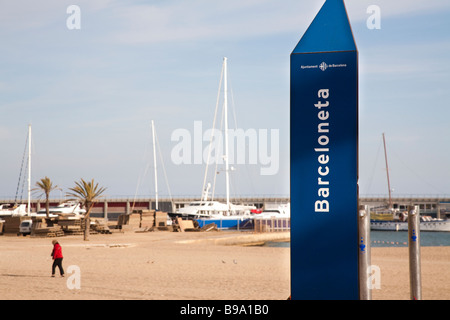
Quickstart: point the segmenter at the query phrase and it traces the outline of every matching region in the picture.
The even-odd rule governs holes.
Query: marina
[[[129,196],[125,197],[106,197],[94,203],[91,214],[94,217],[100,217],[109,220],[116,221],[121,214],[129,214],[136,210],[154,210],[156,207],[156,199],[153,197],[138,197]],[[439,219],[447,219],[450,215],[450,196],[423,197],[414,195],[412,196],[403,196],[392,199],[394,207],[404,210],[411,204],[419,206],[420,214]],[[290,198],[287,196],[243,196],[234,199],[234,203],[249,206],[253,206],[260,210],[267,209],[290,203]],[[171,213],[176,212],[199,200],[193,196],[180,196],[171,198],[163,197],[158,199],[159,210]],[[367,205],[371,208],[383,206],[387,203],[389,197],[381,196],[360,197],[360,204]],[[15,199],[11,198],[0,199],[0,215],[11,212],[6,208],[13,208]],[[30,199],[31,212],[37,212],[45,209],[45,202],[41,199]],[[50,206],[55,207],[63,203],[67,202],[67,198],[50,198]],[[226,198],[218,195],[215,199],[219,202],[225,202]],[[22,203],[21,210],[22,214],[26,213],[26,203]]]
[[[130,196],[105,197],[94,203],[93,214],[98,216],[102,215],[110,219],[114,219],[120,214],[126,214],[130,213],[135,209],[155,209],[155,198],[148,196],[140,196],[136,197]],[[421,215],[427,215],[437,218],[443,218],[450,217],[450,195],[425,196],[417,195],[402,195],[392,199],[394,208],[398,208],[405,211],[409,205],[415,205],[419,206]],[[276,205],[289,203],[290,199],[288,195],[284,196],[274,195],[243,195],[232,200],[237,204],[251,205],[259,209]],[[191,196],[174,196],[170,198],[164,196],[159,198],[158,202],[160,211],[175,212],[193,202],[198,201],[198,197]],[[385,206],[389,199],[386,195],[378,195],[374,196],[360,196],[360,205],[367,205],[371,208]],[[30,203],[32,212],[38,211],[45,207],[45,202],[41,199],[31,199]],[[0,205],[12,207],[15,203],[15,199],[4,197],[0,199]],[[50,198],[50,205],[55,206],[67,201],[67,198],[54,197],[56,198]],[[216,201],[222,202],[227,201],[223,194],[215,197]]]
[[[2,35],[5,43],[1,84],[3,118],[0,127],[2,153],[0,203],[0,300],[176,300],[182,308],[170,306],[165,314],[218,315],[218,308],[200,306],[205,300],[256,301],[234,311],[284,316],[269,300],[284,300],[291,308],[296,306],[288,300],[422,300],[450,299],[450,180],[447,124],[450,112],[442,102],[450,100],[447,44],[450,38],[447,29],[450,1],[394,3],[368,3],[340,0],[305,1],[185,2],[181,1],[151,2],[133,1],[119,3],[104,0],[94,4],[70,4],[8,2],[3,6]]]

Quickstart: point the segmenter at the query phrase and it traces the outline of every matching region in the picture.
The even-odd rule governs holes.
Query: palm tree
[[[79,182],[75,182],[76,186],[73,188],[68,188],[73,192],[69,192],[68,195],[72,196],[81,201],[86,211],[85,218],[85,222],[84,239],[85,241],[89,240],[90,220],[90,212],[92,208],[94,203],[101,195],[106,189],[105,187],[99,187],[98,183],[95,183],[93,178],[90,182],[86,182],[83,178]]]
[[[48,219],[49,217],[49,196],[50,192],[58,188],[58,186],[57,185],[53,185],[52,181],[46,175],[46,177],[41,179],[41,180],[36,182],[36,186],[38,187],[32,190],[37,190],[42,191],[42,195],[45,195],[46,201],[46,214]]]

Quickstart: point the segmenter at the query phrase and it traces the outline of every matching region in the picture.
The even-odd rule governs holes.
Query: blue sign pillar
[[[358,54],[343,0],[327,0],[291,54],[290,160],[291,166],[291,299],[358,299],[358,229],[357,224],[358,202]]]

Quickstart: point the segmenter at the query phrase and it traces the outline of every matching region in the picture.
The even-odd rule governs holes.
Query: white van
[[[22,234],[24,236],[31,234],[32,222],[32,220],[24,220],[20,223],[19,230],[19,235]]]

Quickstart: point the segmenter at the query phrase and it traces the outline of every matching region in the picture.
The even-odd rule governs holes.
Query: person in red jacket
[[[54,240],[52,242],[53,246],[53,250],[51,254],[53,260],[52,271],[52,277],[56,276],[55,275],[55,271],[57,265],[58,266],[60,273],[61,277],[64,277],[64,270],[62,266],[63,255],[62,254],[62,249],[58,241]]]

